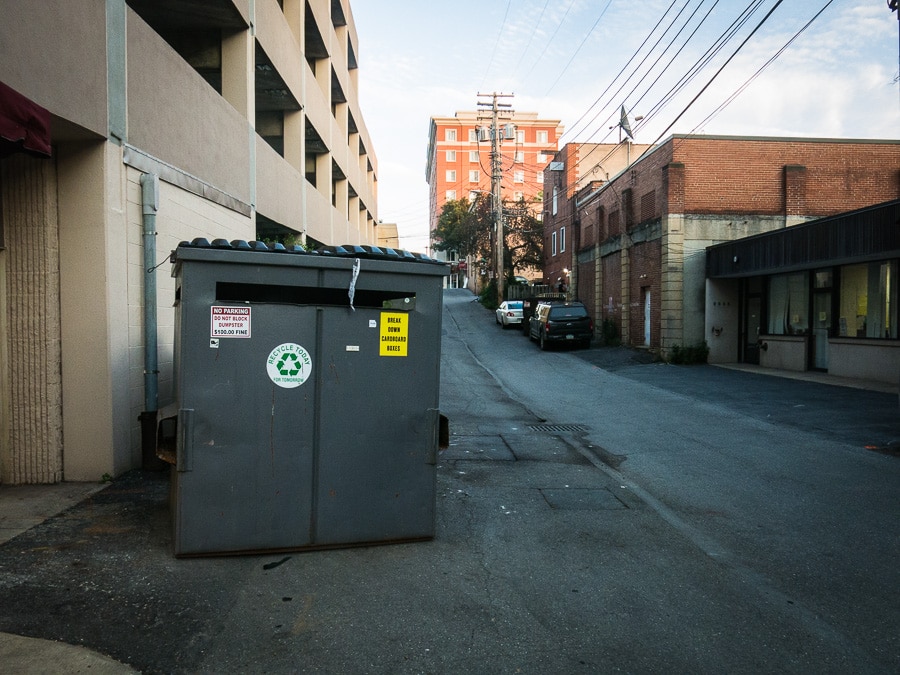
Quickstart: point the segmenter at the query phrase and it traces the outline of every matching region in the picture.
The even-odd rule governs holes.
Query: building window
[[[520,144],[526,143],[525,142],[525,131],[523,130],[517,130],[516,133],[516,142]]]
[[[514,162],[519,163],[524,163],[525,159],[524,158],[524,151],[515,151],[514,156]]]
[[[455,183],[457,179],[456,176],[456,171],[454,170],[447,170],[446,173],[446,181],[449,183]]]
[[[516,191],[513,193],[514,201],[518,202],[524,200],[524,193],[521,191]]]
[[[807,272],[776,275],[769,278],[768,307],[768,323],[767,330],[768,334],[777,335],[808,334],[809,330],[809,281]]]
[[[479,161],[479,151],[475,150],[471,150],[470,152],[469,150],[469,162],[474,163],[478,163]]]
[[[454,190],[447,190],[446,193],[446,199],[447,201],[456,200],[456,191]]]
[[[454,150],[450,150],[446,151],[446,161],[451,162],[455,162],[456,160],[456,151]]]
[[[554,186],[552,194],[552,208],[551,215],[556,215],[558,211],[558,186]]]
[[[840,269],[839,335],[850,337],[898,339],[897,321],[898,317],[898,267],[896,261],[847,265]]]
[[[457,133],[456,129],[445,129],[445,141],[457,141]]]
[[[476,169],[477,170],[469,170],[469,183],[480,183],[480,171]]]
[[[557,233],[555,230],[551,235],[551,255],[554,256],[557,254]]]
[[[480,193],[479,191],[475,190],[469,192],[469,202],[471,203],[475,202],[478,197]]]
[[[550,159],[549,155],[548,155],[543,152],[538,152],[537,155],[537,160],[538,164],[544,164],[550,161]]]
[[[566,227],[561,227],[559,231],[559,249],[561,253],[566,251]]]
[[[537,171],[535,177],[536,183],[541,184],[543,183],[543,172],[541,171]]]
[[[517,183],[524,183],[525,181],[524,175],[524,171],[520,170],[516,170],[514,173],[514,182]]]
[[[472,143],[477,143],[478,139],[477,134],[477,129],[472,128],[468,132],[468,141]]]

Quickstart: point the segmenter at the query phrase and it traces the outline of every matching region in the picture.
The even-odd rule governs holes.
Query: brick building
[[[709,246],[780,229],[900,197],[900,141],[720,137],[675,135],[647,152],[600,187],[590,184],[573,193],[569,206],[576,233],[567,237],[574,245],[573,275],[570,292],[590,307],[598,323],[610,322],[626,344],[659,350],[665,356],[674,345],[689,346],[707,341],[705,251]],[[552,265],[550,248],[544,253],[548,270]],[[551,195],[546,194],[545,210],[552,209]]]
[[[569,286],[572,282],[574,253],[579,249],[580,230],[576,227],[575,196],[581,192],[588,194],[596,191],[627,166],[631,160],[653,146],[629,143],[612,144],[570,143],[559,150],[544,172],[545,195],[543,220],[544,228],[544,283],[555,287],[560,281]]]
[[[444,205],[447,201],[464,199],[473,200],[478,194],[491,192],[491,157],[492,145],[490,135],[491,113],[484,112],[458,112],[452,117],[431,117],[425,177],[429,187],[429,233],[436,228]],[[563,128],[559,120],[542,119],[535,113],[509,112],[499,122],[502,175],[501,192],[503,200],[516,203],[521,199],[534,205],[534,212],[540,215],[544,190],[543,171],[556,151]],[[450,280],[453,285],[464,285],[468,280],[468,286],[474,289],[480,274],[470,260],[461,273]],[[537,276],[539,271],[523,270],[526,276]],[[447,252],[447,260],[456,261],[455,252]],[[507,131],[507,123],[514,126]]]

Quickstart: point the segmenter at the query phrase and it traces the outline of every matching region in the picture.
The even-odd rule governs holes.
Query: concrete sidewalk
[[[137,672],[129,667],[101,654],[80,646],[0,632],[0,663],[4,672],[14,672],[23,675],[85,673],[112,675]],[[0,486],[0,545],[92,496],[104,488],[104,483],[60,483],[50,485]]]

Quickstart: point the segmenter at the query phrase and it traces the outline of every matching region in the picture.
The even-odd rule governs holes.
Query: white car
[[[503,301],[496,311],[496,322],[501,325],[504,329],[512,325],[521,325],[523,320],[523,301]]]

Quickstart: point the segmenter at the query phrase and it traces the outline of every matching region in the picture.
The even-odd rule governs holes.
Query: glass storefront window
[[[841,268],[840,277],[839,336],[898,339],[898,268],[897,261],[888,261],[845,266]]]
[[[809,287],[808,272],[795,273],[771,276],[769,280],[767,333],[773,335],[807,334],[809,330]]]
[[[818,289],[832,288],[833,278],[833,272],[830,268],[825,270],[820,270],[815,272],[815,288]]]

